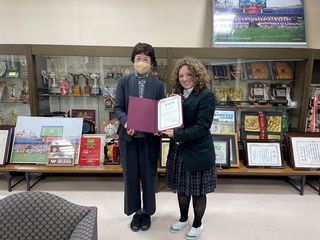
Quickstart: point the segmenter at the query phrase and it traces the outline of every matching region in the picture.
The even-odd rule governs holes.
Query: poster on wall
[[[50,147],[55,146],[72,146],[74,150],[74,163],[78,164],[80,141],[82,132],[83,118],[66,118],[44,117],[36,117],[18,116],[14,136],[12,152],[10,162],[13,163],[24,163],[43,164],[47,164],[50,156]]]
[[[304,0],[213,0],[213,29],[213,43],[215,47],[307,47],[305,29],[304,4]]]

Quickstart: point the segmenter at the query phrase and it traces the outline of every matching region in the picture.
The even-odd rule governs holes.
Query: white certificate
[[[282,167],[281,151],[280,144],[279,142],[275,143],[269,142],[247,142],[247,146],[248,166],[257,167]]]
[[[182,100],[181,96],[178,95],[174,95],[174,96],[166,98],[159,100],[158,105],[158,130],[161,131],[168,129],[176,128],[179,127],[183,126],[182,105]]]
[[[9,131],[7,130],[0,130],[0,165],[3,165],[4,164],[6,159],[4,158],[7,156],[5,156],[7,144],[7,140]]]
[[[320,137],[292,137],[291,139],[292,143],[292,147],[294,160],[295,167],[306,168],[320,168]]]

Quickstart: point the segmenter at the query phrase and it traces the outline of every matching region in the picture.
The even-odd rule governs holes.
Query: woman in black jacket
[[[203,229],[202,218],[206,208],[206,194],[214,191],[216,184],[215,156],[212,138],[209,131],[213,119],[215,108],[215,98],[212,92],[208,89],[209,83],[209,77],[206,69],[199,60],[192,58],[184,58],[177,62],[172,74],[171,79],[175,85],[175,94],[182,94],[184,98],[183,107],[183,113],[184,127],[165,131],[162,133],[171,138],[170,146],[167,163],[167,179],[169,187],[175,192],[177,192],[180,211],[180,219],[170,227],[171,232],[177,232],[188,225],[188,213],[191,196],[193,200],[194,220],[191,228],[187,235],[187,239],[194,239],[200,236]]]

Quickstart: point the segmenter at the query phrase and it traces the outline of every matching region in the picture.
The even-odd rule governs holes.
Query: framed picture
[[[253,141],[244,141],[244,147],[246,158],[246,165],[249,167],[261,167],[278,168],[282,168],[284,167],[281,148],[281,141],[263,140],[256,141],[252,140]]]
[[[228,167],[239,167],[240,165],[239,159],[238,142],[238,138],[236,133],[227,133],[225,134],[214,134],[212,135],[214,140],[225,140],[229,141],[229,158],[230,166]]]
[[[15,163],[48,164],[50,145],[73,145],[75,151],[74,156],[74,163],[78,165],[79,157],[80,140],[82,135],[83,119],[81,118],[66,118],[44,117],[18,116],[16,125],[10,162]]]
[[[294,75],[293,73],[293,69],[291,64],[289,63],[291,62],[274,62],[273,65],[274,72],[275,74],[275,78],[279,80],[292,80]]]
[[[217,80],[224,80],[228,79],[227,68],[226,66],[222,65],[217,65],[213,66],[214,75],[214,79]]]
[[[160,167],[165,168],[166,166],[167,159],[169,150],[170,143],[170,139],[168,138],[162,138],[161,142],[161,146]]]
[[[219,135],[214,135],[212,136],[215,153],[216,159],[216,164],[215,162],[216,167],[221,168],[229,168],[230,166],[230,140],[229,140],[226,138],[224,138]]]
[[[288,155],[292,166],[296,169],[320,169],[320,137],[319,133],[292,132],[288,132],[285,136],[288,151]]]
[[[0,166],[4,166],[5,164],[9,162],[9,158],[11,151],[13,135],[14,130],[14,126],[10,125],[0,125]]]
[[[257,62],[253,63],[248,63],[246,64],[246,68],[247,70],[249,79],[260,80],[264,80],[271,79],[270,71],[269,66],[267,62]]]
[[[211,134],[222,133],[235,133],[236,131],[236,110],[233,108],[222,108],[216,107],[215,111],[212,124],[210,128],[210,132]]]

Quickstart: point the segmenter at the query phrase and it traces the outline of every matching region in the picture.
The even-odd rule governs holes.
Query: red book
[[[93,138],[81,138],[80,153],[79,165],[82,166],[99,166],[100,164],[101,143],[101,142],[100,138],[96,138],[92,137]]]

